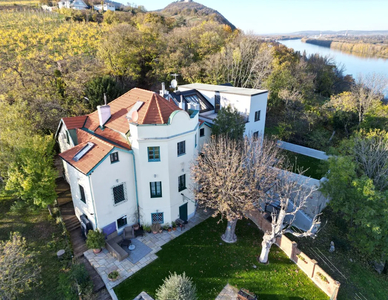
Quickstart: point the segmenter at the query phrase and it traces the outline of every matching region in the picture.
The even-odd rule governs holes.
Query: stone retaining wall
[[[306,273],[309,278],[324,292],[333,300],[337,299],[340,283],[334,279],[329,275],[318,265],[317,261],[309,257],[299,249],[297,247],[297,243],[292,241],[285,236],[283,236],[279,238],[278,237],[276,243],[293,262],[296,263],[301,270]],[[271,223],[264,218],[262,212],[257,211],[249,213],[249,218],[264,232],[272,229]]]

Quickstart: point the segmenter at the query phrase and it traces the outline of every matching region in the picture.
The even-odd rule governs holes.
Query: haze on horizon
[[[388,9],[388,1],[384,0],[255,0],[257,1],[247,0],[234,1],[228,0],[215,0],[211,1],[199,0],[194,1],[200,3],[216,10],[220,13],[238,28],[246,32],[250,32],[261,34],[290,33],[300,31],[308,31],[312,30],[323,31],[358,30],[388,30],[388,22],[386,21]],[[149,11],[162,9],[174,1],[168,0],[144,0],[131,4],[142,5]],[[115,0],[124,4],[132,3],[126,0]]]

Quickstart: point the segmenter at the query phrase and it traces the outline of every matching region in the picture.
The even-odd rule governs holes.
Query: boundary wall
[[[276,243],[284,252],[321,290],[329,296],[331,300],[336,300],[339,291],[340,283],[334,279],[329,275],[319,266],[317,261],[309,257],[299,249],[297,247],[297,243],[290,240],[290,239],[283,235],[283,236],[277,238]],[[270,222],[266,220],[261,212],[257,210],[248,214],[248,217],[264,232],[273,230]]]

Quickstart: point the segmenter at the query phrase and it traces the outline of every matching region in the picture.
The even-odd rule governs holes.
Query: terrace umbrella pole
[[[237,242],[237,237],[235,234],[235,230],[237,222],[237,219],[233,219],[235,220],[228,221],[227,226],[225,233],[221,237],[224,242],[229,243],[233,243]]]

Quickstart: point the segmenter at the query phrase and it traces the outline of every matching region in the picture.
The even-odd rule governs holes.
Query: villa
[[[181,86],[173,93],[167,92],[163,86],[160,94],[137,88],[131,90],[110,103],[98,107],[96,111],[88,115],[62,118],[56,134],[59,143],[64,169],[64,177],[70,185],[76,215],[85,231],[98,228],[109,234],[116,231],[120,232],[128,225],[136,224],[170,223],[178,219],[185,221],[194,216],[196,208],[194,196],[191,190],[190,165],[196,157],[202,146],[210,138],[212,125],[220,108],[227,105],[237,108],[246,119],[245,135],[261,135],[264,131],[268,91],[264,90],[237,88],[223,85],[190,84]]]

